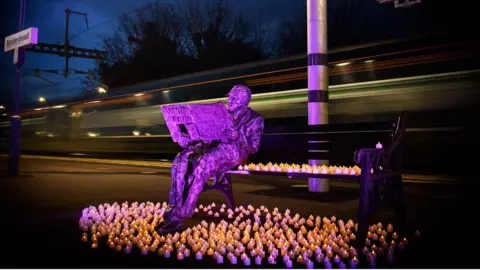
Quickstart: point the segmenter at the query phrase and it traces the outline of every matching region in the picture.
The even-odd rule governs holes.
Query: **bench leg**
[[[364,245],[367,235],[369,223],[370,203],[370,193],[371,177],[369,173],[362,173],[360,180],[360,196],[358,206],[358,225],[357,236],[356,247],[360,252]]]
[[[217,183],[219,186],[218,190],[223,194],[225,198],[230,209],[234,209],[235,207],[235,202],[234,197],[233,188],[231,180],[231,175],[229,174],[223,174],[219,176],[217,176],[221,179],[217,179]]]

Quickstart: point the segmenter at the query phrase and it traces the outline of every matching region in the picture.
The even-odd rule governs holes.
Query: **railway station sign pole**
[[[19,31],[16,33],[5,38],[4,50],[5,52],[14,51],[14,57],[13,62],[16,67],[16,82],[14,94],[14,101],[13,108],[10,120],[10,140],[9,163],[9,174],[14,176],[18,175],[19,170],[20,152],[20,137],[21,119],[19,115],[21,80],[21,69],[25,60],[25,47],[37,44],[38,40],[38,29],[33,27],[32,28],[24,29],[25,14],[26,6],[26,0],[21,0],[20,8]]]

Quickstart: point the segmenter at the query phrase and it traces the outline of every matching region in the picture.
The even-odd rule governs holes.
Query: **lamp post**
[[[328,124],[328,89],[329,83],[328,78],[327,29],[327,0],[307,0],[307,42],[308,64],[308,125],[317,125]],[[309,192],[328,192],[330,188],[329,179],[313,178],[309,178]],[[309,161],[309,165],[328,165],[328,160],[314,159]],[[312,143],[310,152],[318,152],[314,148],[319,145],[329,143],[321,141],[319,142],[308,142]]]

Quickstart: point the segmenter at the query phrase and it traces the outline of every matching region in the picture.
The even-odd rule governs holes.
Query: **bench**
[[[364,246],[369,227],[369,219],[380,207],[391,206],[394,213],[396,226],[400,228],[400,232],[405,232],[406,226],[406,214],[404,205],[401,167],[402,153],[402,143],[406,126],[407,112],[402,112],[396,122],[389,122],[390,130],[379,130],[391,134],[391,142],[387,147],[379,148],[366,148],[355,151],[353,160],[361,169],[361,175],[341,175],[316,173],[259,171],[243,170],[232,170],[217,176],[212,182],[205,184],[203,191],[216,190],[222,192],[230,208],[235,208],[235,203],[231,175],[255,175],[284,176],[292,178],[324,178],[358,182],[360,186],[358,205],[358,225],[356,246],[360,248]],[[348,125],[324,125],[320,126],[309,126],[308,138],[325,141],[339,135],[340,130],[345,130]],[[374,128],[378,131],[378,123],[363,124],[356,126],[362,129],[355,132],[369,132]],[[307,158],[314,159],[315,155],[315,151],[311,151]],[[325,158],[326,151],[318,158]],[[328,146],[322,147],[325,151]],[[307,149],[312,149],[311,144]]]

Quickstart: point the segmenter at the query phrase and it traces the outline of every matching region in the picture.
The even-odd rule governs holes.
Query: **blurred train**
[[[94,96],[82,100],[53,104],[22,111],[22,150],[26,153],[88,154],[105,155],[109,153],[116,157],[151,158],[172,158],[179,149],[172,141],[164,124],[159,105],[175,103],[207,103],[221,100],[233,85],[240,83],[248,85],[254,94],[251,107],[266,117],[265,139],[274,133],[281,137],[282,126],[298,123],[307,124],[306,60],[304,56],[295,56],[286,58],[266,61],[146,83],[112,91],[106,96]],[[448,159],[432,160],[427,158],[426,152],[437,152],[437,157],[442,155],[439,148],[454,144],[460,136],[473,136],[468,132],[458,136],[458,130],[463,130],[477,118],[480,80],[479,56],[476,50],[478,42],[455,42],[441,45],[433,45],[417,48],[405,43],[364,47],[332,53],[330,57],[330,95],[329,114],[331,123],[337,123],[393,120],[400,111],[406,110],[411,111],[410,132],[407,150],[413,153],[415,161],[408,165],[410,170],[436,168],[442,163],[449,163]],[[8,151],[8,123],[6,118],[0,124],[1,135],[0,150]],[[265,140],[263,150],[253,158],[260,160],[272,160],[267,151],[273,147]],[[419,145],[426,147],[421,155],[414,151]],[[337,162],[348,162],[339,158]],[[372,51],[376,54],[367,54]]]

